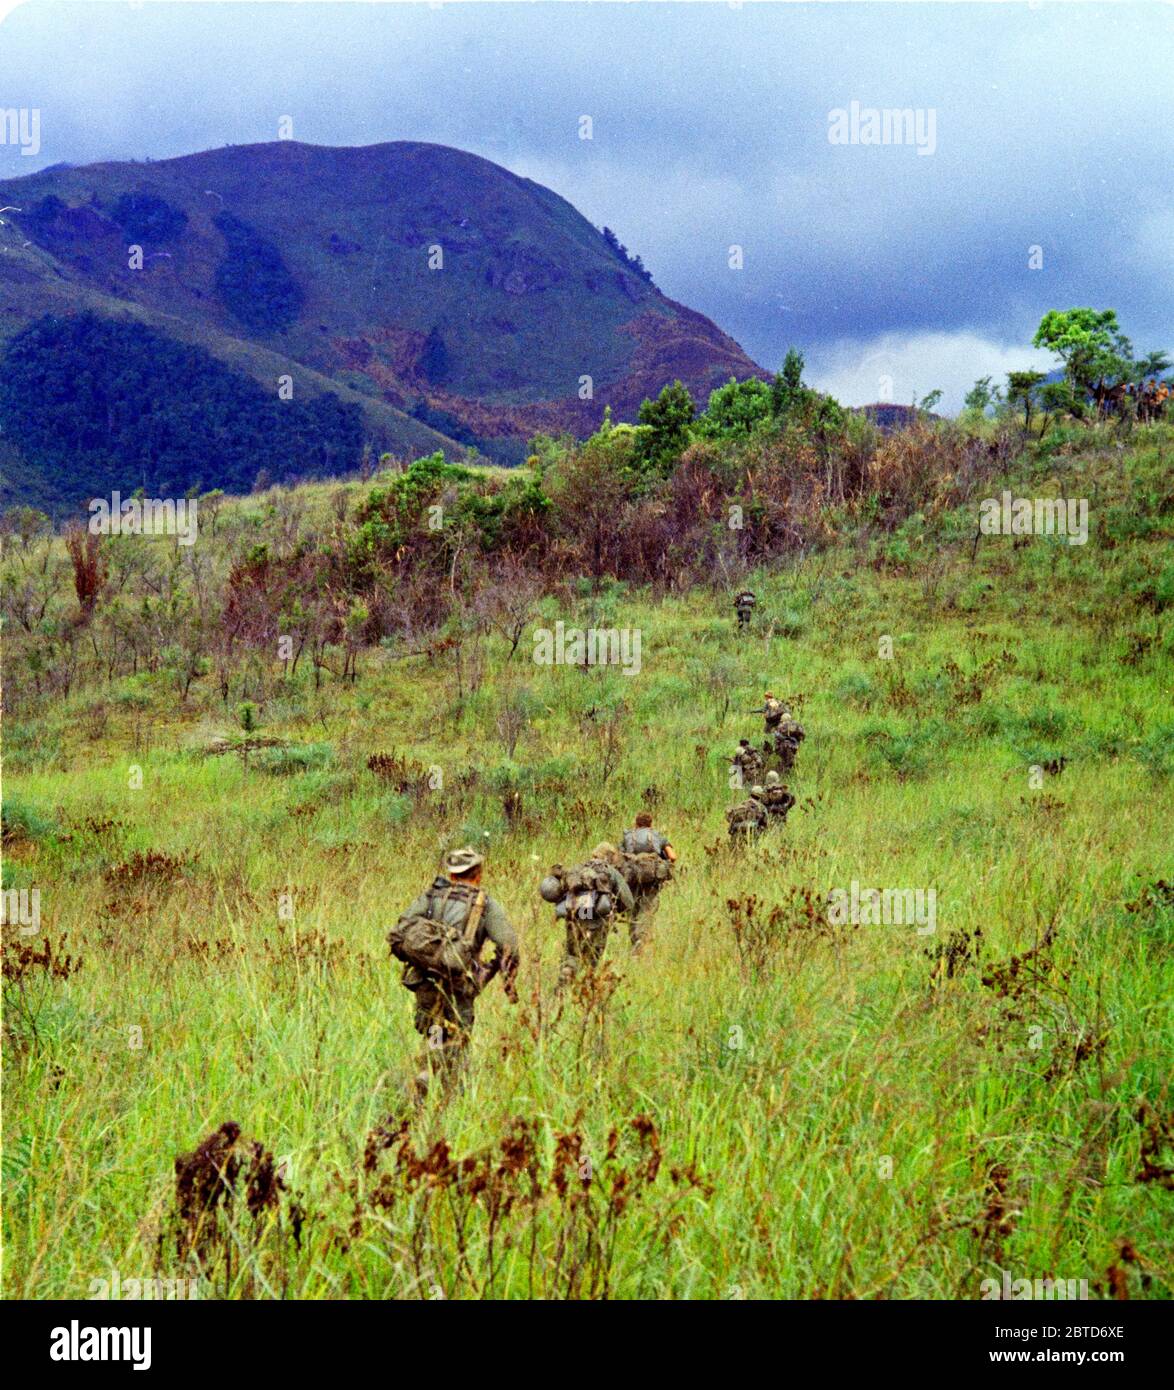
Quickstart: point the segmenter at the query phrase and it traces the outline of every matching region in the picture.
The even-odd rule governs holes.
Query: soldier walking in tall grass
[[[602,960],[613,917],[618,910],[631,915],[635,904],[632,892],[619,868],[621,857],[616,847],[606,842],[596,847],[587,863],[568,871],[556,864],[540,884],[540,896],[555,905],[556,918],[566,924],[565,952],[560,967],[558,984],[560,989],[571,983],[585,967],[593,970]]]
[[[448,853],[444,873],[436,878],[428,890],[415,899],[388,934],[392,954],[404,963],[403,986],[415,995],[414,1027],[427,1040],[411,1090],[417,1106],[424,1103],[432,1075],[440,1075],[445,1098],[460,1084],[465,1069],[473,1026],[475,1000],[496,973],[501,973],[507,998],[516,1003],[514,984],[519,961],[517,936],[502,907],[480,887],[484,859],[469,847]],[[487,940],[498,948],[492,962],[483,962],[480,956]]]
[[[643,810],[636,815],[634,827],[624,831],[620,847],[625,862],[626,878],[635,899],[630,918],[630,941],[633,954],[638,954],[648,938],[652,922],[659,905],[660,887],[672,878],[672,865],[676,862],[677,854],[667,837],[652,828],[652,814]]]

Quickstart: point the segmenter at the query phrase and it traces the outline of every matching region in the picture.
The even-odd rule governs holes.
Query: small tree
[[[695,404],[688,390],[679,379],[663,388],[656,400],[645,399],[640,406],[638,417],[641,424],[648,427],[637,436],[636,453],[637,462],[663,475],[668,474],[690,442],[690,428],[696,412]]]
[[[803,404],[809,393],[802,383],[802,374],[805,363],[803,353],[791,346],[787,352],[782,369],[775,377],[771,387],[770,402],[770,412],[775,419],[783,421],[799,406]]]
[[[705,412],[697,422],[698,431],[703,437],[716,438],[743,437],[751,433],[758,424],[770,417],[772,396],[770,387],[758,378],[751,377],[739,382],[732,376],[729,382],[712,392]]]
[[[1002,394],[1000,388],[992,385],[992,377],[989,375],[976,381],[974,385],[964,398],[964,405],[966,409],[985,416],[988,409],[998,403]]]
[[[1007,379],[1007,401],[1012,408],[1021,407],[1024,412],[1024,422],[1025,432],[1030,432],[1031,416],[1037,390],[1045,379],[1044,374],[1037,371],[1028,370],[1009,372]]]
[[[1120,331],[1115,310],[1097,311],[1083,306],[1064,311],[1053,310],[1044,315],[1033,339],[1033,345],[1053,352],[1062,359],[1071,396],[1077,401],[1089,394],[1095,395],[1099,407],[1110,378],[1121,380],[1129,376],[1132,354],[1131,345]]]

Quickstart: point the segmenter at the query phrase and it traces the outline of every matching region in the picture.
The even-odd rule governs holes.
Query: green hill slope
[[[188,1276],[174,1241],[175,1160],[229,1119],[280,1159],[289,1190],[207,1249],[200,1296],[339,1298],[872,1298],[977,1299],[987,1278],[1085,1280],[1089,1298],[1170,1298],[1171,847],[1171,430],[1157,425],[1122,443],[1112,428],[1057,430],[975,481],[972,497],[942,508],[910,495],[901,519],[873,505],[824,512],[823,540],[731,577],[760,596],[751,634],[737,633],[725,585],[652,590],[576,572],[546,591],[482,584],[435,630],[422,623],[410,573],[390,561],[401,603],[349,670],[342,627],[323,650],[274,582],[323,546],[345,555],[398,478],[284,490],[227,504],[188,553],[166,538],[107,541],[107,585],[86,640],[61,539],[31,535],[5,546],[6,674],[20,672],[5,719],[4,887],[39,891],[50,965],[18,964],[22,939],[6,936],[4,1295],[84,1298],[97,1271]],[[467,1088],[410,1122],[402,1095],[421,1043],[384,940],[387,927],[434,873],[439,847],[469,841],[487,848],[487,883],[517,925],[524,960],[516,1009],[492,985],[479,1002]],[[648,949],[635,959],[614,930],[600,971],[568,995],[554,991],[564,932],[535,890],[547,864],[576,862],[647,807],[681,853]],[[800,805],[745,854],[725,842],[731,754],[766,686],[793,700],[808,733],[791,782]],[[1001,492],[1090,499],[1089,539],[974,535],[978,499]],[[640,671],[534,662],[534,633],[560,624],[641,632]],[[935,891],[935,923],[830,922],[824,895],[859,888]],[[232,647],[220,606],[230,596],[250,645]],[[522,595],[521,645],[511,650],[508,599]],[[306,631],[299,657],[281,659],[278,633]],[[882,460],[916,444],[897,436],[879,446]],[[275,626],[245,598],[269,594]]]

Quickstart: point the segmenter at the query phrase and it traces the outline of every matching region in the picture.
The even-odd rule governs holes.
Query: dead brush
[[[1022,1214],[1011,1194],[1011,1169],[1006,1163],[996,1162],[988,1167],[985,1177],[982,1208],[971,1230],[977,1242],[975,1264],[979,1265],[988,1260],[1001,1267],[1006,1262],[1006,1242],[1014,1233],[1017,1221]]]
[[[307,970],[329,973],[343,964],[351,954],[344,942],[329,938],[323,930],[297,931],[279,920],[274,940],[267,936],[262,939],[262,951],[265,959],[273,967],[281,970],[292,968],[299,972]]]
[[[576,1063],[580,1066],[589,1055],[601,1062],[607,1058],[609,1047],[608,1031],[612,1003],[624,979],[605,960],[595,968],[582,971],[573,981],[570,991],[570,999],[578,1014],[578,1026],[576,1038]],[[561,1015],[561,1003],[556,1019]]]
[[[980,702],[987,687],[1000,673],[1012,669],[1017,663],[1017,658],[1005,649],[980,664],[976,660],[974,669],[967,673],[952,657],[947,659],[941,668],[940,674],[949,681],[951,688],[951,698],[954,704],[975,704]]]
[[[1119,1236],[1115,1242],[1117,1257],[1107,1266],[1104,1278],[1093,1283],[1092,1288],[1099,1295],[1118,1301],[1128,1301],[1131,1296],[1131,1271],[1137,1271],[1137,1288],[1144,1296],[1150,1289],[1153,1281],[1146,1262],[1130,1239]]]
[[[1057,927],[1054,918],[1048,925],[1038,943],[1026,951],[1013,955],[1005,961],[989,964],[982,975],[982,984],[999,998],[1018,1002],[1027,994],[1054,987],[1060,982],[1068,979],[1068,973],[1058,970],[1052,958],[1051,949],[1057,936]]]
[[[785,955],[791,962],[806,955],[811,948],[820,943],[839,945],[845,943],[854,927],[849,924],[841,926],[830,921],[826,896],[807,886],[793,885],[787,889],[781,902],[768,906],[754,894],[728,899],[726,905],[738,955],[739,966],[744,978],[755,979],[766,973],[778,957]]]
[[[945,941],[924,949],[923,954],[931,961],[930,980],[931,988],[939,986],[945,981],[957,978],[972,966],[978,965],[982,947],[982,928],[975,928],[972,932],[965,929],[957,929],[950,932]]]
[[[66,982],[83,968],[83,959],[65,952],[66,937],[55,944],[47,935],[39,944],[6,935],[0,947],[2,968],[3,1029],[5,1036],[17,1051],[37,1047],[41,1041],[38,1024],[52,996],[54,984]]]
[[[417,804],[426,797],[430,787],[428,770],[424,765],[394,751],[373,754],[367,760],[366,766],[376,777],[390,785],[398,794],[410,796]]]
[[[306,1211],[297,1196],[291,1193],[273,1155],[259,1142],[243,1139],[239,1123],[227,1121],[189,1153],[176,1156],[174,1205],[161,1227],[157,1242],[158,1265],[164,1267],[164,1247],[170,1243],[182,1267],[192,1267],[224,1296],[253,1297],[276,1286],[284,1293],[289,1287],[290,1266],[301,1250]]]
[[[174,884],[186,876],[197,862],[197,856],[173,856],[161,851],[134,851],[126,860],[107,868],[103,878],[111,891],[104,908],[110,916],[137,915],[147,910],[170,891]]]
[[[714,1190],[693,1164],[666,1165],[657,1128],[648,1115],[639,1114],[611,1129],[601,1152],[594,1150],[575,1119],[567,1132],[555,1132],[549,1144],[534,1121],[516,1117],[497,1144],[464,1157],[455,1156],[447,1139],[437,1139],[424,1152],[415,1150],[407,1121],[392,1117],[369,1134],[364,1148],[362,1193],[356,1189],[350,1225],[340,1240],[345,1249],[372,1230],[375,1238],[392,1243],[392,1259],[411,1271],[404,1290],[410,1297],[489,1298],[521,1295],[543,1299],[608,1299],[612,1294],[620,1236],[628,1227],[639,1227],[623,1245],[651,1254],[666,1251],[686,1220],[684,1201],[691,1193],[706,1200]]]
[[[1108,1041],[1108,1032],[1097,1034],[1094,1029],[1080,1028],[1072,1034],[1062,1036],[1054,1048],[1048,1065],[1043,1074],[1044,1082],[1054,1082],[1076,1074],[1083,1064],[1092,1059],[1104,1057]]]
[[[1140,1183],[1156,1183],[1165,1191],[1174,1191],[1174,1112],[1163,1113],[1143,1097],[1133,1117],[1141,1128],[1140,1151],[1140,1167],[1134,1181]]]

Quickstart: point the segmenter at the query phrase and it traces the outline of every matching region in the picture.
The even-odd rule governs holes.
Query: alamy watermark
[[[199,1279],[186,1277],[153,1277],[123,1279],[118,1270],[113,1270],[109,1278],[92,1278],[89,1283],[88,1301],[161,1301],[194,1300],[199,1298]]]
[[[936,108],[885,108],[863,107],[854,99],[847,108],[834,108],[828,112],[828,141],[834,145],[890,145],[915,146],[919,156],[933,155],[936,150]]]
[[[626,677],[639,674],[641,667],[641,629],[595,629],[568,628],[559,620],[553,629],[535,628],[533,662],[540,665],[619,666]]]
[[[0,925],[18,925],[20,935],[32,935],[40,930],[40,889],[21,889],[12,888],[3,890],[0,894]]]
[[[21,155],[27,157],[33,157],[39,154],[41,149],[41,112],[39,108],[25,108],[0,108],[0,145],[8,145],[19,146]]]
[[[50,1360],[58,1361],[130,1361],[135,1371],[149,1369],[152,1363],[151,1347],[152,1331],[151,1327],[110,1327],[82,1326],[77,1319],[72,1319],[68,1326],[53,1327],[50,1336]]]
[[[197,499],[147,499],[132,497],[124,500],[118,491],[114,491],[109,501],[104,498],[93,498],[87,506],[91,514],[88,526],[89,533],[97,535],[175,535],[180,545],[191,546],[196,539],[198,523],[197,516]]]
[[[917,926],[917,935],[929,935],[935,933],[937,896],[935,888],[862,888],[854,879],[848,889],[834,887],[828,894],[828,920],[831,925],[854,925],[859,926],[880,925]]]
[[[1010,490],[1004,490],[1000,498],[987,498],[980,503],[979,530],[982,535],[1067,535],[1069,545],[1084,545],[1088,539],[1088,500],[1083,498],[1014,498]]]
[[[981,1281],[980,1287],[982,1300],[1059,1300],[1080,1301],[1089,1300],[1088,1280],[1019,1279],[1012,1280],[1007,1271],[1001,1271],[1001,1279],[988,1278]]]

